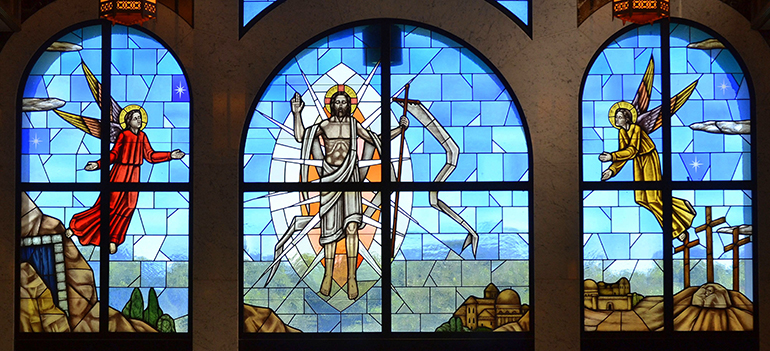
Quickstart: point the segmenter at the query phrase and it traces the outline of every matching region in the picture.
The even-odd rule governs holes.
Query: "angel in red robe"
[[[136,105],[131,105],[122,110],[124,129],[118,134],[110,154],[110,182],[121,183],[139,183],[141,163],[145,160],[152,163],[163,162],[184,157],[185,153],[178,149],[171,152],[157,152],[153,150],[145,133],[141,130],[146,124],[146,114],[142,108]],[[110,193],[110,252],[115,254],[118,245],[123,243],[138,200],[138,191],[123,191]],[[67,231],[68,236],[74,235],[78,237],[82,245],[100,245],[101,196],[90,209],[74,215],[70,222],[70,227]],[[85,170],[92,171],[100,168],[100,161],[86,163]]]
[[[154,152],[146,135],[142,130],[147,125],[147,113],[141,106],[131,105],[121,108],[117,102],[110,97],[110,113],[109,134],[110,142],[114,144],[110,154],[110,182],[119,183],[139,183],[141,165],[144,160],[154,163],[184,158],[185,153],[178,149],[171,152]],[[114,254],[117,250],[117,246],[124,242],[126,233],[138,200],[138,191],[120,191],[110,193],[110,252]],[[75,234],[83,245],[100,245],[101,196],[89,210],[74,215],[66,232],[67,238]],[[63,119],[84,132],[97,138],[102,138],[101,120],[54,109],[53,111]],[[102,105],[102,86],[85,62],[80,63],[94,99],[98,105]],[[99,169],[101,165],[99,161],[86,163],[85,170],[92,171]]]

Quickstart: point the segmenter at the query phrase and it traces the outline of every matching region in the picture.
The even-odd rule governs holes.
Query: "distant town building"
[[[517,292],[511,289],[505,289],[501,292],[494,284],[490,283],[485,289],[483,298],[479,298],[472,296],[468,297],[464,303],[458,308],[454,315],[462,320],[463,325],[472,330],[480,327],[484,327],[494,329],[506,324],[518,321],[528,310],[529,306],[521,304],[519,296]]]
[[[634,305],[634,294],[631,293],[630,284],[627,278],[623,277],[614,284],[608,284],[604,282],[596,282],[590,279],[584,280],[584,304],[586,308],[597,310],[631,310]]]

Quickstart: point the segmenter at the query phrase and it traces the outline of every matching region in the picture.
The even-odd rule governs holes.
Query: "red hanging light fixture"
[[[613,10],[613,17],[617,17],[625,22],[630,22],[638,24],[649,24],[659,19],[669,17],[670,9],[669,0],[612,0]]]
[[[136,24],[140,24],[156,17],[156,0],[100,0],[100,17],[110,20],[114,24],[121,24],[129,26]]]

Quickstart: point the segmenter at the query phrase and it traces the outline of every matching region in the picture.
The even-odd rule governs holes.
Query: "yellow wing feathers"
[[[94,119],[73,114],[56,109],[52,110],[59,116],[63,119],[77,128],[85,132],[98,138],[100,137],[100,129],[99,120]]]
[[[90,89],[93,95],[96,102],[101,106],[101,86],[99,82],[95,76],[83,61],[81,65],[84,72]]]
[[[645,86],[647,95],[650,97],[653,84],[654,72],[654,62],[652,57],[651,57],[644,75],[643,80],[643,85]]]
[[[689,98],[692,94],[697,86],[698,80],[696,80],[688,86],[673,97],[671,103],[671,114],[676,113],[684,104]]]

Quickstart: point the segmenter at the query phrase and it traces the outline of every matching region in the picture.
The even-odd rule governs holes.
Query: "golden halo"
[[[350,86],[342,84],[338,85],[335,85],[328,89],[326,93],[324,102],[326,111],[330,116],[331,112],[331,98],[335,93],[343,91],[347,93],[351,100],[351,114],[356,110],[358,102],[356,93]]]
[[[615,123],[615,117],[617,109],[624,108],[630,111],[632,116],[631,124],[636,123],[638,113],[635,107],[631,103],[624,101],[619,101],[612,106],[609,111],[609,120],[613,127],[620,129]]]
[[[144,129],[147,124],[148,117],[146,111],[142,107],[138,105],[133,104],[125,107],[121,110],[119,117],[119,121],[121,128],[125,130],[126,128],[125,116],[130,112],[137,110],[139,110],[141,115],[142,121],[141,127],[138,129],[140,130]]]

